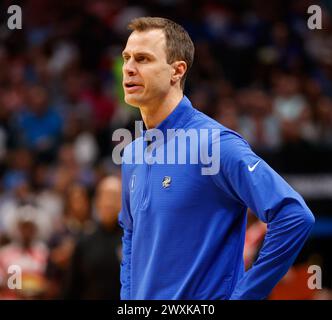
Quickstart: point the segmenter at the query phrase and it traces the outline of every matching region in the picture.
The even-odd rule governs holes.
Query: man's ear
[[[174,84],[177,82],[181,83],[180,82],[187,70],[187,65],[185,61],[176,61],[172,63],[172,72],[171,83]]]

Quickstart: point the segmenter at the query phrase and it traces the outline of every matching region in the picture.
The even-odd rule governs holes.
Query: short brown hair
[[[188,33],[183,27],[176,23],[170,20],[165,18],[155,17],[139,17],[141,18],[136,18],[131,21],[128,26],[128,30],[141,32],[150,30],[155,29],[161,29],[164,31],[166,42],[166,52],[167,62],[170,64],[175,61],[182,60],[186,62],[187,66],[187,70],[181,80],[180,84],[182,89],[184,88],[184,85],[187,74],[193,63],[194,57],[194,46],[192,41]]]

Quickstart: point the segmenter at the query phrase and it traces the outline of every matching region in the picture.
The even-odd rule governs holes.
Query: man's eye
[[[136,59],[138,62],[146,62],[147,60],[147,58],[143,56],[141,56]]]

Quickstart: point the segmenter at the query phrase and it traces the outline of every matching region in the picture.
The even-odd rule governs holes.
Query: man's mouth
[[[142,85],[132,82],[126,82],[125,81],[124,86],[126,90],[126,91],[131,92],[135,91],[143,87]]]

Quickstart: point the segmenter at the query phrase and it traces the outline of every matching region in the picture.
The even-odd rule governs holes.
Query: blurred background
[[[121,85],[121,53],[128,35],[126,25],[132,18],[146,15],[167,17],[183,25],[195,43],[196,57],[184,90],[195,106],[226,126],[239,132],[248,140],[255,152],[261,156],[303,196],[316,217],[316,223],[309,239],[292,268],[273,291],[269,299],[332,299],[332,259],[331,255],[332,217],[332,1],[286,0],[242,0],[216,1],[162,0],[130,1],[102,0],[28,0],[17,1],[1,0],[0,5],[0,299],[7,299],[119,299],[119,265],[121,258],[121,233],[116,222],[121,189],[120,168],[112,162],[112,132],[120,127],[133,130],[134,120],[140,120],[139,112],[124,103]],[[266,228],[249,212],[245,256],[247,269],[253,263],[262,242]],[[7,9],[12,3],[22,7],[22,30],[9,30]],[[322,30],[309,30],[307,8],[314,3],[322,8]],[[8,289],[8,267],[13,264],[22,267],[22,290]],[[322,290],[312,290],[307,287],[309,265],[318,265],[322,271]]]

